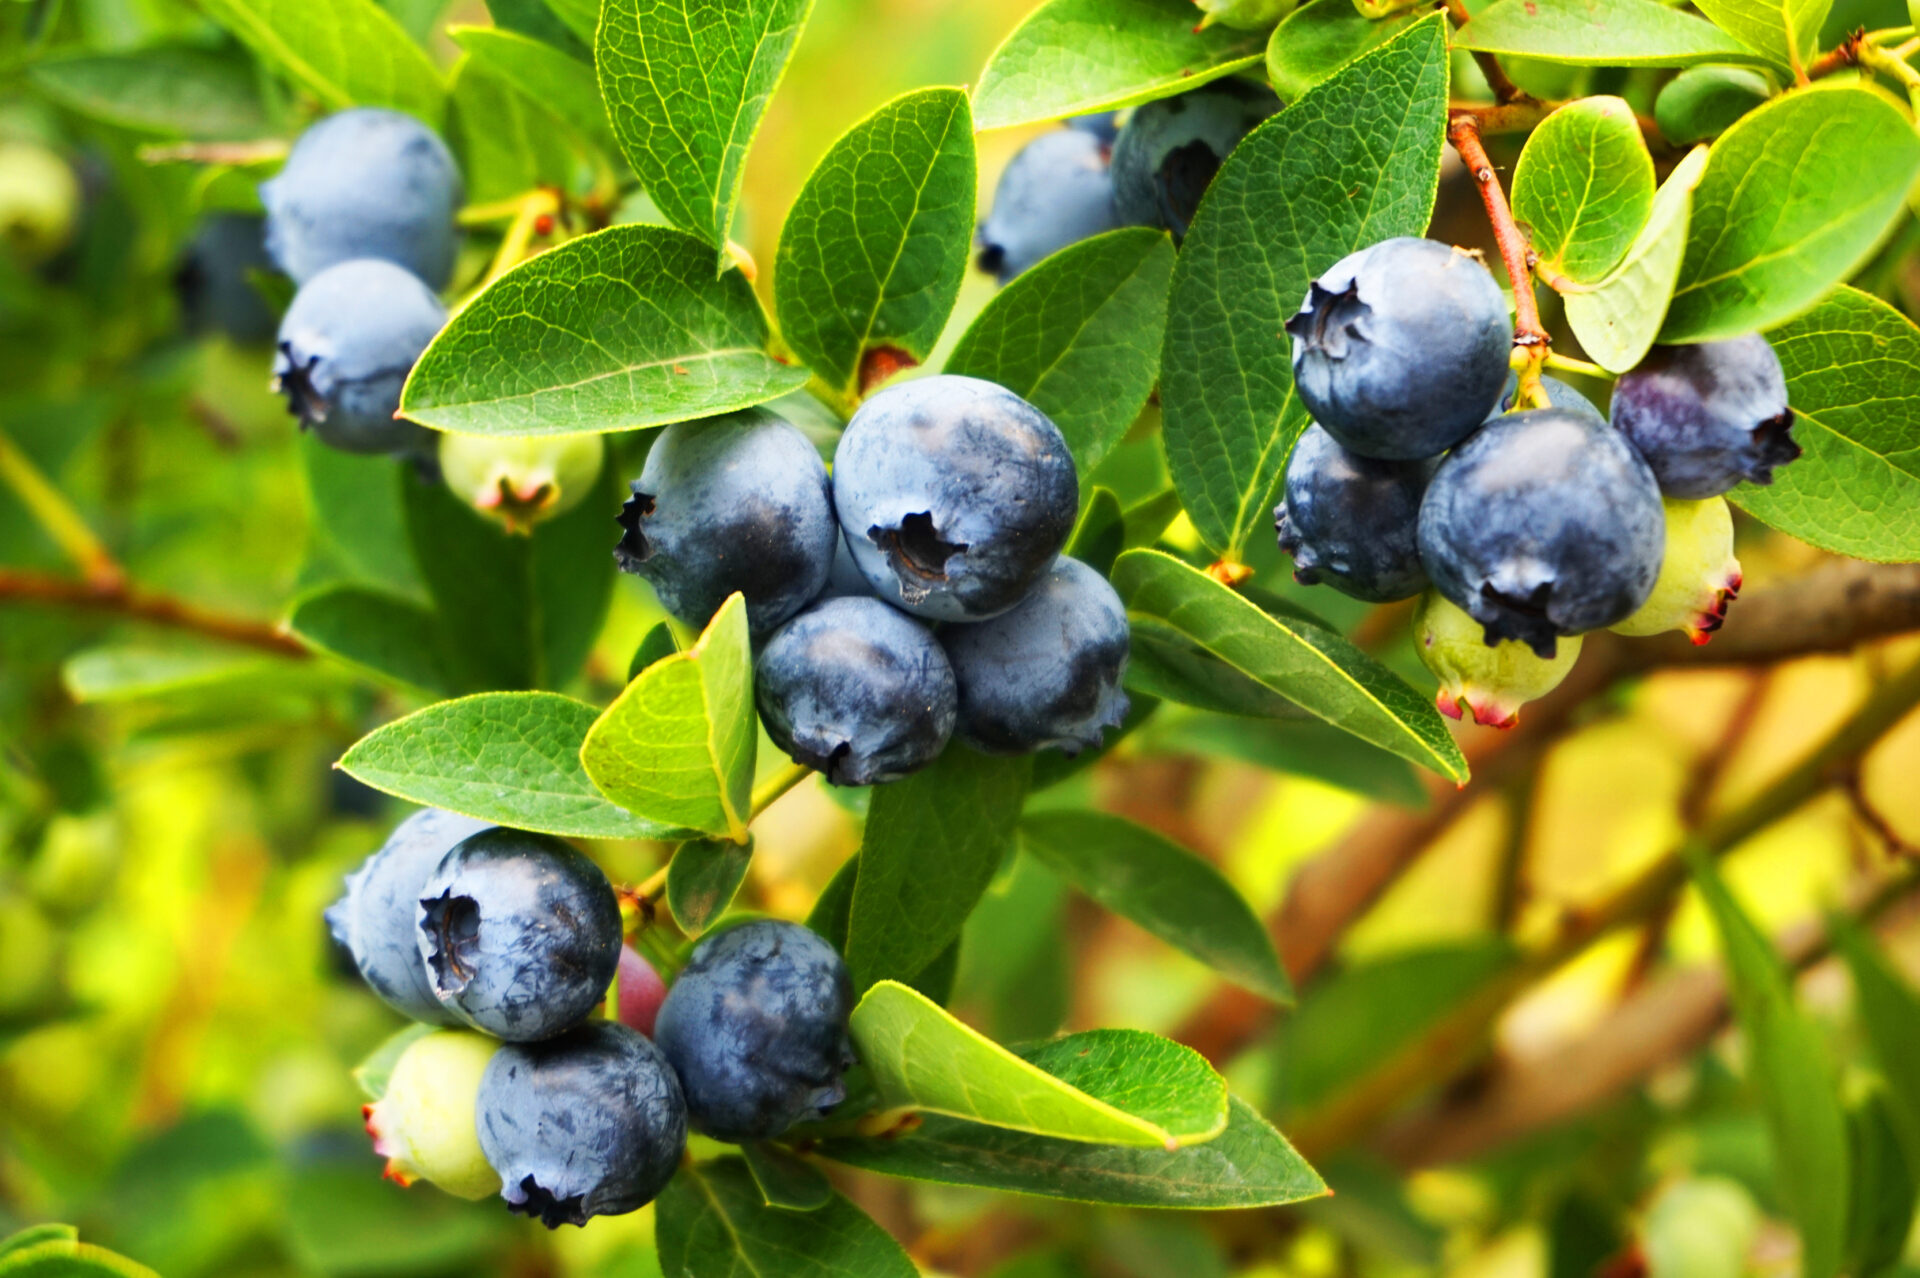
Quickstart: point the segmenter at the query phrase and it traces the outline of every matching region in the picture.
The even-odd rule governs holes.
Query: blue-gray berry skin
[[[1355,598],[1371,602],[1387,602],[1412,597],[1425,589],[1429,581],[1419,558],[1416,531],[1421,500],[1436,465],[1433,461],[1381,461],[1349,452],[1319,425],[1311,425],[1295,445],[1285,477],[1284,500],[1274,511],[1279,547],[1294,559],[1294,579],[1304,584],[1326,584]]]
[[[355,872],[347,876],[344,895],[325,912],[332,935],[347,950],[365,982],[382,1000],[413,1020],[440,1025],[458,1024],[458,1019],[436,996],[416,941],[415,917],[423,887],[446,854],[461,841],[490,827],[489,823],[431,808],[411,814]]]
[[[752,629],[763,634],[791,616],[818,594],[827,580],[837,532],[827,471],[812,443],[794,426],[768,411],[752,409],[665,428],[655,442],[618,520],[625,532],[614,553],[622,569],[646,577],[669,612],[691,627],[703,627],[730,594],[743,592]]]
[[[687,1139],[687,1112],[678,1080],[662,1052],[641,1033],[611,1020],[592,1020],[555,1038],[535,1043],[509,1043],[494,1054],[483,1073],[474,1113],[482,1153],[502,1179],[501,1194],[511,1211],[539,1219],[551,1229],[564,1223],[583,1226],[590,1217],[628,1213],[653,1200],[679,1167]]]
[[[1062,434],[1044,414],[1012,392],[985,380],[940,374],[887,388],[867,400],[848,423],[834,459],[833,495],[850,550],[879,597],[917,615],[937,620],[970,621],[993,616],[1014,606],[1048,568],[1072,531],[1080,493],[1071,455]]]
[[[874,596],[873,587],[861,570],[843,535],[836,537],[833,555],[826,583],[815,600],[816,603],[829,599],[848,597],[870,598]]]
[[[1121,685],[1130,652],[1130,632],[1124,606],[1105,578],[1082,562],[1062,556],[1017,608],[983,623],[945,627],[940,634],[959,686],[958,736],[976,749],[995,754],[1021,754],[1052,746],[1071,755],[1100,744],[1105,729],[1119,727],[1130,705]]]
[[[1482,624],[1489,645],[1505,639],[1524,642],[1543,658],[1555,655],[1557,638],[1603,628],[1630,616],[1646,601],[1659,574],[1666,540],[1663,504],[1651,471],[1617,431],[1583,413],[1548,408],[1505,415],[1491,422],[1443,460],[1428,486],[1417,524],[1420,554],[1429,576],[1442,595]]]
[[[1621,376],[1615,384],[1611,406],[1613,423],[1645,457],[1666,496],[1695,500],[1721,495],[1743,482],[1770,485],[1775,468],[1799,457],[1802,448],[1790,437],[1793,418],[1782,368],[1769,343],[1759,334],[1697,345],[1654,348],[1637,368]]]
[[[924,624],[871,596],[821,600],[786,623],[763,646],[755,664],[755,698],[770,738],[795,760],[819,771],[833,784],[859,786],[895,780],[931,763],[945,746],[954,727],[957,706],[955,678],[942,649]]]
[[[847,1025],[853,1003],[852,984],[843,960],[824,939],[796,923],[758,919],[702,940],[670,989],[657,1019],[654,1037],[680,1079],[691,1127],[717,1139],[737,1142],[778,1137],[797,1122],[823,1117],[846,1097],[842,1074],[855,1060]]]
[[[1416,460],[1438,456],[1479,426],[1496,404],[1508,376],[1513,329],[1502,292],[1486,268],[1472,256],[1435,241],[1395,237],[1344,257],[1312,284],[1299,312],[1285,324],[1292,341],[1292,365],[1299,396],[1313,418],[1350,451],[1386,460]]]
[[[1592,401],[1568,384],[1552,376],[1542,374],[1540,381],[1550,407],[1583,414],[1599,421],[1605,421],[1606,417]],[[1518,392],[1518,372],[1509,374],[1505,388],[1489,419],[1511,411]]]
[[[1113,144],[1112,161],[1115,212],[1121,224],[1160,227],[1182,239],[1209,184],[1225,159],[1243,137],[1278,108],[1279,102],[1266,87],[1231,77],[1136,108]]]
[[[460,175],[448,149],[437,134],[410,116],[379,108],[358,108],[340,112],[314,124],[296,141],[281,172],[259,188],[267,213],[267,250],[283,270],[300,284],[340,261],[371,257],[398,263],[438,290],[449,283],[457,247],[455,215],[464,198]]]
[[[1110,148],[1119,135],[1119,112],[1114,110],[1071,117],[1064,122],[1068,128],[1093,134]]]
[[[278,322],[274,311],[249,277],[251,270],[269,271],[273,268],[264,248],[264,220],[251,214],[219,213],[204,218],[185,250],[174,278],[185,325],[192,332],[220,332],[238,343],[262,343],[272,338]]]
[[[330,447],[353,453],[433,452],[434,435],[420,426],[394,417],[402,387],[415,361],[446,321],[446,313],[438,298],[415,276],[390,262],[369,258],[343,262],[317,274],[300,288],[279,326],[273,388],[286,396],[290,413]]]
[[[1108,143],[1093,131],[1065,127],[1037,137],[1016,154],[1003,171],[994,193],[992,208],[977,232],[977,265],[1004,284],[1058,250],[1118,226],[1113,207],[1113,188],[1108,166]]]
[[[473,835],[449,850],[420,890],[415,936],[434,993],[445,1007],[466,1024],[509,1041],[536,1041],[564,1032],[583,1021],[604,996],[617,967],[623,937],[619,906],[603,871],[571,845],[550,836],[498,827]]]

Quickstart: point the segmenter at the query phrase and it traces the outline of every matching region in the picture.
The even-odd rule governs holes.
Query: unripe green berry
[[[1295,0],[1194,0],[1205,16],[1198,25],[1203,28],[1217,24],[1238,29],[1263,30],[1271,27],[1295,7]]]
[[[504,525],[509,532],[529,533],[534,525],[578,506],[590,492],[604,464],[604,443],[597,433],[520,438],[449,434],[441,437],[439,459],[445,481],[453,492],[482,514]]]
[[[72,236],[81,198],[79,183],[71,167],[54,152],[33,142],[0,142],[0,238],[17,257],[30,263],[44,260],[66,245]]]
[[[1743,580],[1740,564],[1734,553],[1732,516],[1725,498],[1715,497],[1698,501],[1665,498],[1666,548],[1662,566],[1650,598],[1639,610],[1610,629],[1627,636],[1647,636],[1671,630],[1684,630],[1695,645],[1704,645],[1722,625],[1731,602],[1737,597]]]
[[[1415,646],[1424,664],[1441,681],[1436,703],[1441,712],[1458,720],[1468,713],[1478,725],[1506,729],[1518,723],[1518,707],[1556,688],[1576,662],[1581,646],[1580,636],[1561,637],[1553,658],[1541,658],[1524,643],[1509,640],[1492,647],[1485,642],[1483,625],[1433,590],[1422,596],[1414,615]]]
[[[478,1200],[500,1192],[500,1178],[484,1157],[476,1130],[475,1107],[484,1068],[500,1045],[498,1040],[470,1031],[441,1030],[429,1034],[408,1045],[393,1068],[384,1097],[362,1109],[375,1152],[387,1158],[385,1177],[407,1186],[422,1178],[459,1197]]]

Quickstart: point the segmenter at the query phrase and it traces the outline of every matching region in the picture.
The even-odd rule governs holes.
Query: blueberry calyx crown
[[[1289,335],[1300,340],[1307,349],[1334,360],[1345,359],[1349,353],[1349,342],[1356,344],[1366,341],[1357,324],[1370,312],[1369,306],[1358,297],[1359,285],[1356,277],[1343,289],[1337,291],[1326,289],[1316,280],[1309,285],[1309,295],[1306,304],[1285,322],[1284,327]]]
[[[987,243],[982,246],[976,256],[976,265],[981,272],[997,275],[1005,264],[1006,250],[1005,246],[995,243]]]
[[[920,603],[930,592],[931,584],[947,581],[946,565],[949,559],[968,550],[968,544],[944,541],[935,529],[931,512],[906,514],[895,529],[877,525],[868,529],[868,538],[884,552],[900,584],[903,598],[910,604]]]
[[[590,1215],[585,1209],[585,1194],[578,1194],[568,1197],[560,1197],[539,1185],[535,1177],[530,1175],[522,1178],[520,1185],[521,1197],[517,1200],[508,1198],[505,1203],[511,1213],[524,1215],[538,1220],[550,1230],[564,1223],[584,1227]]]
[[[472,897],[448,891],[436,898],[425,898],[420,901],[422,912],[421,928],[429,943],[427,959],[434,987],[443,997],[458,994],[472,978],[474,970],[474,951],[478,943],[480,916],[478,906]]]
[[[289,363],[287,369],[275,376],[273,390],[286,396],[289,413],[299,421],[302,430],[324,422],[330,410],[329,402],[317,391],[312,374],[319,362],[319,355],[310,356],[303,365],[295,356],[291,342],[281,342],[278,347]]]
[[[1556,654],[1559,631],[1551,619],[1549,611],[1553,582],[1540,583],[1524,594],[1499,588],[1490,582],[1481,584],[1480,594],[1494,615],[1492,620],[1482,619],[1489,647],[1500,640],[1512,639],[1526,644],[1540,657],[1550,659]]]
[[[1795,417],[1793,409],[1789,408],[1773,416],[1760,421],[1752,431],[1753,453],[1745,478],[1751,483],[1766,485],[1771,483],[1774,469],[1797,459],[1803,454],[1802,446],[1792,438],[1791,431]]]
[[[653,547],[642,528],[642,520],[654,513],[655,501],[653,495],[641,492],[634,484],[631,498],[624,504],[615,522],[624,530],[624,534],[615,548],[614,555],[621,570],[630,573],[639,573],[639,565],[653,557]]]

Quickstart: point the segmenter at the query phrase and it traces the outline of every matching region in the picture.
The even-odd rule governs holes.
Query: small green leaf
[[[816,1150],[829,1159],[883,1174],[939,1183],[986,1188],[1059,1199],[1124,1206],[1221,1210],[1289,1204],[1325,1195],[1327,1186],[1286,1140],[1242,1100],[1231,1098],[1226,1129],[1210,1142],[1173,1150],[1094,1145],[1043,1137],[936,1115],[929,1116],[912,1132],[880,1138],[828,1138]]]
[[[1768,1120],[1780,1195],[1801,1233],[1803,1278],[1831,1278],[1841,1270],[1848,1218],[1850,1169],[1847,1126],[1831,1064],[1818,1028],[1795,1009],[1791,984],[1775,950],[1735,901],[1710,861],[1700,855],[1693,861],[1694,880],[1719,933],[1736,1017],[1746,1039],[1747,1074]]]
[[[436,648],[448,682],[465,691],[533,688],[542,682],[529,542],[487,521],[440,482],[411,477],[403,485],[402,498],[413,552],[439,620],[438,634],[424,633],[417,639],[423,649]]]
[[[1191,851],[1121,817],[1082,809],[1035,813],[1023,818],[1020,830],[1024,846],[1104,908],[1131,920],[1162,940],[1215,969],[1232,982],[1275,1002],[1290,1003],[1294,995],[1265,926],[1217,868]]]
[[[1697,6],[1714,24],[1766,58],[1775,68],[1788,73],[1810,60],[1832,0],[1697,0]]]
[[[1356,736],[1462,784],[1467,778],[1467,762],[1428,698],[1338,635],[1311,624],[1269,615],[1227,586],[1160,551],[1134,550],[1121,555],[1112,578],[1131,615],[1152,619],[1270,691]]]
[[[1661,335],[1662,342],[1695,342],[1740,335],[1776,325],[1805,311],[1864,262],[1903,211],[1907,195],[1920,173],[1920,141],[1909,118],[1886,96],[1873,88],[1823,81],[1806,90],[1784,95],[1745,115],[1715,142],[1694,197],[1685,258]]]
[[[553,693],[522,693],[485,693],[437,704],[383,726],[356,743],[338,763],[341,768],[369,786],[422,805],[438,807],[509,826],[567,837],[681,840],[688,832],[637,818],[610,803],[593,786],[579,760],[581,746],[599,713],[593,706]]]
[[[1424,14],[1401,12],[1379,20],[1360,14],[1352,0],[1313,0],[1288,14],[1274,30],[1267,48],[1267,69],[1274,91],[1290,103],[1358,57],[1392,39]]]
[[[660,1267],[676,1278],[752,1278],[763,1275],[785,1278],[916,1278],[919,1272],[897,1242],[838,1192],[816,1211],[797,1211],[768,1206],[746,1163],[736,1157],[682,1166],[661,1194],[655,1210]]]
[[[751,844],[699,838],[679,846],[670,863],[666,885],[667,901],[675,922],[689,937],[697,937],[729,907],[746,874],[752,854]]]
[[[198,140],[219,140],[257,137],[268,129],[255,72],[245,61],[193,48],[161,46],[124,53],[73,57],[34,63],[25,72],[34,86],[63,106],[89,118],[133,131]]]
[[[1654,197],[1650,213],[1624,258],[1605,278],[1590,286],[1561,287],[1568,323],[1592,359],[1611,372],[1624,372],[1636,366],[1651,348],[1667,313],[1686,245],[1692,194],[1706,168],[1708,151],[1698,147],[1675,167]]]
[[[1264,33],[1216,25],[1196,30],[1198,14],[1189,0],[1048,0],[1032,11],[991,56],[974,91],[974,116],[983,131],[1138,104],[1187,90],[1257,63],[1265,43]]]
[[[1176,253],[1165,232],[1139,227],[1116,230],[1084,241],[1050,256],[1002,289],[967,329],[949,359],[945,371],[995,381],[1041,409],[1062,430],[1083,480],[1120,440],[1146,404],[1158,376],[1160,351],[1165,328],[1167,293]]]
[[[888,102],[842,135],[823,157],[794,202],[781,233],[775,262],[774,295],[783,338],[834,392],[850,402],[866,390],[868,353],[884,348],[914,364],[925,360],[943,329],[965,274],[973,229],[976,171],[971,119],[965,93],[952,87],[914,91]]]
[[[414,1022],[389,1035],[351,1071],[354,1082],[369,1102],[377,1102],[385,1096],[393,1071],[401,1056],[414,1042],[435,1032],[435,1026]]]
[[[1705,65],[1684,70],[1662,87],[1656,99],[1654,112],[1659,134],[1676,146],[1711,140],[1774,95],[1774,86],[1763,73],[1749,68],[1714,65]]]
[[[0,1239],[0,1260],[27,1248],[51,1242],[78,1242],[78,1231],[75,1226],[58,1223],[48,1223],[27,1227]]]
[[[159,1278],[158,1272],[108,1250],[88,1244],[58,1240],[23,1248],[0,1258],[0,1274],[7,1278]]]
[[[826,1177],[817,1167],[785,1149],[766,1141],[750,1141],[739,1146],[741,1155],[749,1170],[766,1206],[793,1211],[816,1211],[834,1200],[834,1191]]]
[[[1920,506],[1920,328],[1898,311],[1866,293],[1842,287],[1809,313],[1768,334],[1787,378],[1789,401],[1798,415],[1792,430],[1805,455],[1777,472],[1771,487],[1742,486],[1730,496],[1741,508],[1780,530],[1827,550],[1880,562],[1920,561],[1920,523],[1907,514]]]
[[[1454,46],[1473,51],[1524,56],[1577,65],[1676,67],[1706,62],[1763,62],[1759,54],[1702,19],[1655,0],[1555,0],[1550,4],[1531,0],[1498,0],[1477,13],[1454,37]]]
[[[1529,137],[1514,170],[1511,193],[1513,213],[1531,231],[1531,243],[1543,271],[1580,284],[1601,280],[1625,255],[1649,217],[1654,195],[1654,167],[1630,104],[1617,97],[1590,97],[1571,102],[1554,111]]]
[[[1913,1063],[1920,1060],[1920,996],[1859,924],[1844,917],[1835,919],[1830,928],[1835,947],[1846,963],[1853,983],[1858,1018],[1865,1031],[1867,1044],[1889,1087],[1888,1099],[1913,1138],[1920,1139],[1920,1075]],[[1920,1142],[1912,1150],[1920,1156]]]
[[[511,199],[539,185],[558,186],[564,184],[578,162],[570,129],[542,106],[534,102],[491,67],[466,54],[456,64],[451,78],[448,138],[457,155],[472,204]]]
[[[546,43],[523,34],[498,27],[448,26],[446,34],[478,61],[514,86],[518,91],[573,129],[583,141],[609,151],[613,150],[613,136],[591,67]]]
[[[671,626],[663,620],[654,626],[646,633],[630,661],[627,677],[630,681],[651,665],[679,651],[679,647]]]
[[[579,41],[583,49],[590,49],[595,41],[601,7],[597,0],[545,0],[545,6],[575,39]]]
[[[334,111],[352,106],[379,106],[405,112],[437,127],[445,107],[445,86],[435,65],[387,11],[372,0],[201,0],[203,13]]]
[[[985,756],[955,744],[932,765],[907,778],[875,789],[866,823],[851,900],[845,954],[857,992],[882,979],[910,980],[923,972],[956,937],[1008,849],[1029,781],[1029,760]]]
[[[491,285],[448,323],[416,364],[401,397],[404,414],[434,428],[467,433],[521,436],[633,430],[762,404],[804,384],[807,374],[774,361],[766,352],[767,324],[750,285],[735,271],[715,279],[713,250],[694,237],[660,226],[625,225],[586,235],[524,262]]]
[[[1913,1222],[1916,1197],[1920,1197],[1920,1188],[1902,1138],[1901,1123],[1885,1091],[1875,1086],[1850,1108],[1847,1115],[1851,1158],[1851,1198],[1848,1222],[1845,1272],[1855,1278],[1882,1278],[1901,1260]]]
[[[923,996],[895,981],[873,985],[852,1013],[851,1031],[861,1059],[886,1108],[936,1113],[1063,1140],[1169,1149],[1210,1140],[1227,1125],[1225,1082],[1193,1050],[1140,1031],[1107,1030],[1070,1036],[1029,1049],[1030,1061],[980,1035]]]
[[[1110,489],[1095,487],[1071,535],[1065,553],[1089,565],[1104,576],[1110,573],[1113,563],[1125,545],[1124,515],[1117,498]]]
[[[426,598],[408,540],[402,496],[403,464],[392,457],[349,454],[323,445],[311,432],[305,432],[299,445],[310,511],[309,534],[322,545],[325,559],[356,581],[402,594]]]
[[[1315,718],[1276,720],[1214,714],[1177,713],[1165,716],[1143,732],[1138,748],[1149,753],[1178,752],[1234,759],[1273,771],[1318,779],[1338,788],[1382,802],[1416,808],[1425,805],[1428,796],[1411,764]]]
[[[1281,720],[1307,718],[1299,706],[1238,670],[1171,625],[1144,615],[1131,618],[1131,653],[1124,680],[1128,691],[1219,714]]]
[[[717,611],[698,641],[689,650],[664,659],[643,671],[596,721],[581,748],[581,762],[597,787],[615,802],[642,817],[742,842],[745,838],[756,743],[751,663],[744,597],[736,592]]]
[[[594,46],[599,83],[622,148],[646,191],[670,221],[716,248],[726,245],[742,188],[747,153],[811,9],[814,0],[606,0]]]
[[[351,584],[325,586],[297,598],[286,623],[288,629],[305,644],[384,677],[442,697],[463,689],[450,680],[433,637],[438,626],[437,614],[413,601],[378,590]]]
[[[61,668],[62,682],[69,696],[79,704],[114,704],[159,697],[202,694],[231,696],[238,686],[284,682],[291,673],[287,663],[266,657],[225,650],[155,650],[127,645],[88,649],[69,658]]]

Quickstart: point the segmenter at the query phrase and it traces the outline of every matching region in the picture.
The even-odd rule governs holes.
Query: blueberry
[[[1697,345],[1654,348],[1638,367],[1619,378],[1612,393],[1612,421],[1648,461],[1665,495],[1695,500],[1722,495],[1740,483],[1771,484],[1775,468],[1799,457],[1802,449],[1791,437],[1793,418],[1782,368],[1769,343],[1762,336],[1752,335]]]
[[[1605,421],[1606,417],[1586,396],[1568,384],[1544,373],[1539,379],[1549,407],[1583,414],[1599,421]],[[1500,398],[1489,418],[1512,411],[1518,391],[1518,372],[1511,372]]]
[[[670,989],[657,1021],[655,1038],[680,1078],[692,1127],[710,1136],[734,1142],[778,1137],[796,1122],[821,1117],[846,1097],[841,1075],[855,1060],[847,1027],[854,995],[845,963],[826,941],[799,924],[762,918],[703,939]]]
[[[333,937],[349,951],[360,974],[376,995],[413,1020],[450,1026],[459,1020],[437,999],[415,938],[415,914],[423,887],[447,852],[466,838],[491,827],[488,823],[430,807],[407,817],[346,881],[344,895],[325,912]]]
[[[654,1199],[679,1167],[687,1138],[687,1111],[679,1084],[663,1053],[641,1033],[612,1021],[594,1020],[543,1043],[507,1043],[492,1057],[482,1078],[474,1114],[480,1145],[503,1182],[501,1193],[511,1211],[539,1219],[551,1229],[565,1223],[583,1226],[590,1217],[629,1213]]]
[[[456,247],[454,216],[463,199],[462,179],[446,146],[434,132],[410,116],[383,109],[359,108],[336,113],[307,129],[295,143],[280,174],[259,187],[268,218],[266,237],[268,253],[299,284],[337,263],[356,258],[381,258],[401,265],[438,290],[450,282]]]
[[[940,632],[959,687],[958,735],[968,743],[988,753],[1017,754],[1052,746],[1071,754],[1100,744],[1104,729],[1119,726],[1130,706],[1121,684],[1129,656],[1130,634],[1125,609],[1114,590],[1097,571],[1064,555],[1017,608],[982,623],[947,627]]]
[[[1419,560],[1416,532],[1420,503],[1436,464],[1431,461],[1381,461],[1351,453],[1320,426],[1312,424],[1296,443],[1287,467],[1283,501],[1274,511],[1279,547],[1294,559],[1294,579],[1304,584],[1327,584],[1352,597],[1370,602],[1387,602],[1411,597],[1427,587],[1427,575]]]
[[[1543,658],[1521,643],[1509,640],[1489,646],[1480,623],[1433,590],[1423,595],[1412,617],[1417,651],[1422,661],[1441,683],[1435,702],[1442,713],[1457,720],[1467,715],[1482,726],[1504,729],[1517,725],[1519,707],[1558,686],[1575,664],[1583,642],[1577,635],[1563,640],[1552,657]]]
[[[1430,240],[1395,237],[1349,255],[1312,283],[1300,310],[1285,326],[1292,339],[1292,365],[1298,393],[1312,417],[1350,451],[1390,461],[1437,457],[1481,424],[1500,396],[1507,377],[1513,331],[1502,292],[1486,268],[1469,254]]]
[[[322,271],[301,287],[280,324],[273,387],[286,395],[289,411],[328,445],[350,453],[431,452],[435,436],[414,423],[395,418],[401,390],[416,359],[445,323],[446,313],[438,299],[418,278],[390,262],[358,258]]]
[[[1602,628],[1627,618],[1647,600],[1660,569],[1665,536],[1660,496],[1650,471],[1619,433],[1581,413],[1548,409],[1506,414],[1489,423],[1443,460],[1430,483],[1419,515],[1418,540],[1422,562],[1438,590],[1482,624],[1487,644],[1513,638],[1529,645],[1541,658],[1555,655],[1557,638]]]
[[[1734,531],[1730,508],[1724,498],[1717,497],[1696,501],[1665,498],[1666,548],[1659,576],[1647,602],[1634,614],[1611,627],[1616,633],[1639,637],[1677,629],[1686,633],[1695,645],[1705,645],[1722,626],[1731,603],[1737,598],[1742,582],[1742,568],[1734,553]]]
[[[224,212],[204,219],[183,253],[173,279],[187,329],[193,332],[219,332],[239,343],[260,343],[273,337],[277,323],[275,313],[248,275],[253,271],[269,271],[273,267],[264,247],[264,221],[258,216]]]
[[[871,597],[842,597],[819,602],[784,624],[764,645],[755,665],[755,696],[769,736],[796,761],[821,771],[832,784],[857,786],[895,780],[924,766],[940,755],[953,729],[956,715],[956,680],[941,647],[924,624]]]
[[[509,532],[529,533],[532,527],[578,506],[591,493],[603,467],[605,447],[599,434],[550,435],[522,438],[445,434],[439,437],[438,458],[443,481],[475,510],[505,527]]]
[[[836,536],[833,555],[826,583],[817,597],[815,603],[828,599],[847,597],[873,597],[873,587],[861,570],[844,536]]]
[[[669,426],[657,437],[618,521],[626,532],[614,553],[622,569],[646,577],[667,609],[688,626],[702,627],[732,592],[743,592],[751,626],[757,633],[773,629],[817,595],[826,582],[837,533],[827,472],[815,448],[795,426],[767,411],[751,409],[719,417]]]
[[[983,619],[1013,607],[1048,568],[1072,531],[1079,500],[1079,485],[1067,444],[1051,420],[1025,400],[992,382],[941,374],[890,387],[869,398],[848,424],[835,455],[833,495],[850,550],[879,597],[925,618],[959,621]]]
[[[601,869],[570,845],[551,836],[495,827],[469,837],[448,851],[420,891],[415,936],[435,994],[450,1011],[469,1025],[513,1042],[546,1039],[579,1024],[603,998],[618,966],[623,928],[616,896]]]
[[[1229,77],[1176,96],[1140,105],[1121,129],[1112,151],[1114,205],[1120,224],[1158,227],[1172,232],[1177,240],[1184,237],[1204,193],[1227,156],[1245,135],[1280,106],[1277,98],[1264,86]]]
[[[502,1182],[484,1156],[476,1131],[475,1106],[485,1068],[502,1045],[496,1040],[467,1031],[442,1030],[412,1041],[395,1062],[380,1100],[361,1108],[375,1153],[387,1159],[385,1177],[407,1187],[421,1178],[456,1196],[477,1201],[501,1190]]]
[[[995,190],[992,208],[977,232],[978,266],[1005,284],[1047,256],[1074,243],[1118,226],[1113,209],[1113,186],[1108,167],[1108,143],[1092,130],[1065,128],[1037,136],[1009,161]]]
[[[1106,111],[1071,117],[1064,122],[1068,128],[1089,133],[1098,138],[1110,148],[1119,135],[1118,111]]]

